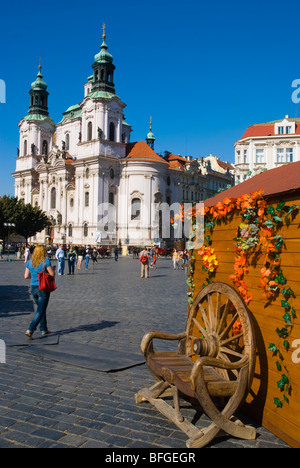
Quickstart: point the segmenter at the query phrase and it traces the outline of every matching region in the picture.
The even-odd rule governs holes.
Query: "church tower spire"
[[[30,104],[28,113],[29,115],[34,114],[47,116],[49,115],[48,108],[48,96],[49,94],[47,90],[47,84],[43,80],[43,76],[41,72],[41,59],[40,57],[39,65],[38,69],[39,69],[36,80],[31,84],[31,90],[29,91],[30,97]]]
[[[103,41],[101,47],[101,49],[99,53],[95,55],[95,61],[92,67],[94,71],[92,85],[92,92],[99,91],[109,92],[107,93],[115,94],[115,90],[113,80],[113,76],[115,68],[112,55],[107,51],[108,47],[105,41],[106,37],[105,30],[106,26],[103,23],[103,33],[102,37]]]
[[[154,146],[155,138],[153,133],[152,132],[152,119],[150,116],[150,130],[148,134],[147,133],[146,141],[149,146],[154,150]]]

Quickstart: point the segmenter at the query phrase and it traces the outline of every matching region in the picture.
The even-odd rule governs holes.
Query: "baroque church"
[[[57,124],[49,117],[47,84],[43,80],[40,64],[36,80],[31,84],[29,112],[19,123],[20,139],[15,173],[15,196],[45,211],[51,221],[51,227],[36,235],[33,241],[47,244],[100,245],[149,245],[154,242],[163,244],[160,204],[172,205],[173,209],[183,201],[183,192],[187,197],[189,189],[194,186],[198,192],[192,192],[191,200],[203,200],[205,189],[205,178],[193,162],[176,164],[169,157],[162,157],[154,151],[155,138],[151,128],[145,140],[132,143],[130,139],[131,127],[124,119],[125,104],[116,93],[114,81],[115,64],[106,44],[105,26],[103,28],[103,40],[100,51],[95,55],[92,67],[93,73],[84,86],[84,97],[81,103],[70,107],[64,112],[62,120]],[[175,237],[171,227],[170,237]]]

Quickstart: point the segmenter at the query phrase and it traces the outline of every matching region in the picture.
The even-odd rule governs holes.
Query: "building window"
[[[44,155],[48,155],[48,143],[45,139],[42,144],[42,154]]]
[[[283,163],[284,161],[284,149],[280,148],[278,148],[277,151],[277,163]]]
[[[109,131],[109,140],[111,141],[115,141],[115,125],[112,121],[110,124]]]
[[[282,126],[278,127],[278,134],[284,134],[284,128],[285,127]]]
[[[83,236],[86,237],[88,236],[88,225],[85,223],[83,227]]]
[[[133,198],[131,204],[131,220],[140,220],[141,208],[141,200],[138,198]]]
[[[292,128],[291,126],[287,126],[286,129],[286,134],[291,134]]]
[[[243,161],[245,165],[247,162],[247,150],[244,150],[244,161]]]
[[[23,156],[26,156],[27,154],[27,140],[24,140],[23,147]]]
[[[263,163],[264,163],[264,150],[262,149],[257,149],[256,152],[256,163],[260,164]]]
[[[69,224],[68,229],[68,236],[71,237],[73,236],[73,228],[71,224]]]
[[[88,123],[87,132],[87,140],[90,141],[92,140],[92,122],[90,122]]]
[[[89,207],[89,192],[85,192],[85,207]]]
[[[72,208],[74,205],[74,199],[72,198],[70,198],[70,207]]]
[[[70,136],[68,132],[65,136],[65,150],[67,151],[69,150],[70,140]]]
[[[293,148],[287,148],[286,151],[286,161],[287,163],[292,162],[293,162]]]
[[[51,210],[56,208],[56,190],[54,186],[51,190],[50,205]]]
[[[114,205],[114,193],[110,192],[109,195],[109,204]]]

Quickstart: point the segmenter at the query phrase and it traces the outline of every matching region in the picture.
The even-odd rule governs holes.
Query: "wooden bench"
[[[248,310],[239,294],[225,283],[211,283],[198,294],[189,313],[185,332],[178,334],[172,334],[159,331],[151,331],[144,336],[141,343],[141,349],[147,364],[158,382],[150,388],[145,388],[136,393],[136,403],[148,401],[189,436],[187,447],[192,448],[205,446],[222,430],[235,437],[247,439],[255,439],[257,433],[253,427],[243,425],[240,421],[234,420],[234,414],[244,401],[251,387],[255,363],[255,347],[253,331]],[[180,395],[198,402],[212,421],[210,426],[205,429],[200,429],[190,422],[184,419],[180,410]],[[154,351],[154,343],[156,339],[167,341],[178,341],[177,351]],[[173,395],[173,407],[163,398]]]

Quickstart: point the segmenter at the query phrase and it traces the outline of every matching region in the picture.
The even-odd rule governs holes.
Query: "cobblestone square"
[[[0,448],[38,447],[123,448],[185,448],[186,436],[147,403],[136,405],[134,396],[139,389],[152,384],[153,378],[144,363],[117,372],[100,372],[85,366],[70,364],[47,358],[47,349],[58,345],[53,342],[43,345],[43,356],[27,353],[25,332],[32,318],[33,304],[29,291],[30,282],[24,279],[24,261],[9,261],[1,260],[0,267],[0,340],[8,336],[13,341],[6,343],[6,363],[0,363]],[[47,312],[48,325],[51,331],[59,334],[59,342],[108,350],[121,354],[126,351],[140,355],[139,346],[144,333],[152,329],[158,329],[174,333],[184,331],[187,317],[187,291],[186,276],[183,270],[173,271],[171,259],[159,258],[157,270],[150,270],[150,279],[140,279],[140,262],[129,257],[119,257],[118,261],[111,259],[100,259],[96,265],[90,263],[88,271],[76,271],[74,275],[56,276],[57,289],[51,296]],[[263,428],[257,427],[258,435],[256,441],[243,441],[227,437],[218,438],[208,447],[233,448],[287,447],[287,445]],[[188,415],[196,412],[186,405],[182,413]],[[199,424],[207,425],[207,417],[201,416]],[[41,335],[38,329],[34,335],[35,340]]]

